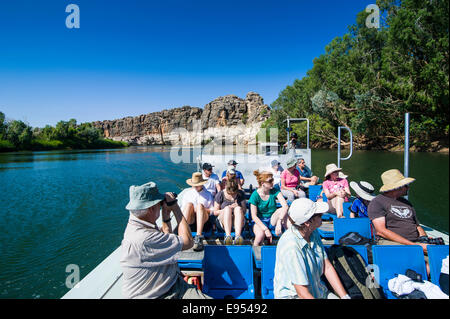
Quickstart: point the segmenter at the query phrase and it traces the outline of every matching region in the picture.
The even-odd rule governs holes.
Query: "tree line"
[[[5,113],[0,112],[0,151],[37,150],[70,149],[110,148],[125,147],[128,143],[114,141],[103,138],[103,133],[98,129],[93,127],[91,123],[87,123],[77,124],[76,120],[72,119],[68,121],[59,121],[55,127],[47,125],[43,128],[33,128],[22,121],[18,120],[5,121]]]
[[[311,121],[311,138],[314,145],[331,147],[337,145],[337,126],[346,126],[352,130],[354,145],[360,149],[386,149],[403,143],[404,131],[404,113],[410,112],[410,132],[411,144],[419,150],[428,150],[431,142],[440,141],[448,146],[449,114],[449,0],[378,0],[377,4],[380,9],[381,24],[379,29],[366,27],[366,19],[369,14],[363,11],[357,15],[355,24],[348,27],[348,33],[334,39],[325,48],[325,53],[313,60],[313,66],[302,79],[297,79],[280,92],[278,97],[271,105],[272,109],[270,118],[264,123],[263,127],[283,127],[286,117],[308,117]],[[300,127],[294,128],[301,137],[305,138],[307,132]],[[286,133],[281,130],[280,139],[285,141]]]

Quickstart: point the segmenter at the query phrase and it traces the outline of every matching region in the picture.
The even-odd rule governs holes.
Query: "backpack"
[[[332,245],[327,252],[328,258],[333,265],[344,287],[349,295],[353,299],[385,299],[383,291],[381,287],[375,283],[373,286],[377,286],[380,288],[370,287],[366,287],[366,280],[371,275],[367,270],[364,260],[358,252],[351,247],[336,245]]]
[[[371,240],[367,238],[360,235],[359,233],[355,232],[350,232],[346,234],[339,239],[339,244],[344,245],[365,245],[371,243]]]

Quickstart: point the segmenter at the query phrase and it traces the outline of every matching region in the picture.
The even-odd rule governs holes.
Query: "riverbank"
[[[104,149],[123,148],[131,146],[128,143],[120,141],[115,141],[107,139],[101,139],[88,143],[64,142],[57,140],[33,140],[28,147],[24,148],[14,146],[10,141],[0,140],[0,153],[10,152],[25,151],[40,151],[63,150],[69,150],[100,149]]]

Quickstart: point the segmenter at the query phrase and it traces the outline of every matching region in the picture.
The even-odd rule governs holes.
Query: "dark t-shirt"
[[[220,203],[220,209],[224,209],[227,206],[231,205],[236,201],[239,206],[241,206],[242,201],[245,199],[244,194],[240,191],[238,191],[235,201],[229,201],[229,200],[225,198],[224,192],[223,190],[216,194],[215,199],[215,203],[216,201],[219,205]]]
[[[410,202],[402,197],[395,199],[380,194],[372,200],[368,207],[368,217],[372,220],[381,217],[385,217],[385,228],[392,231],[408,240],[413,241],[417,240],[419,238],[419,234],[417,228],[419,226],[419,222],[417,218],[416,213]]]

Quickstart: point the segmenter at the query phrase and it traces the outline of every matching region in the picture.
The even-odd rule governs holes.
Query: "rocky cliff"
[[[133,145],[180,144],[189,145],[199,144],[201,140],[223,139],[227,140],[231,139],[234,144],[252,144],[256,142],[256,136],[262,124],[270,114],[270,108],[264,104],[263,98],[257,93],[249,92],[244,100],[234,95],[229,95],[217,98],[206,105],[203,109],[196,107],[186,106],[138,116],[119,119],[93,122],[93,125],[103,131],[105,137],[115,140],[125,141]]]

